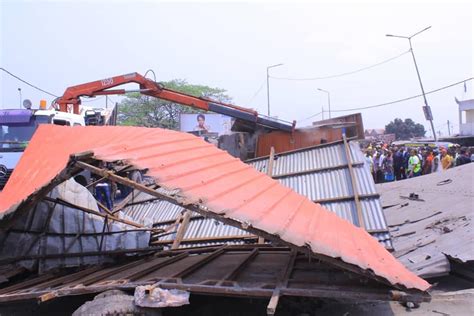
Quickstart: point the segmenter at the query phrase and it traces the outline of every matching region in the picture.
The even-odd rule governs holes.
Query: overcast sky
[[[413,38],[414,49],[426,92],[473,76],[473,2],[468,0],[438,1],[346,1],[318,1],[295,3],[222,3],[217,2],[187,3],[90,1],[35,2],[1,1],[0,28],[0,66],[46,90],[59,95],[69,86],[136,71],[143,74],[147,69],[154,69],[158,82],[179,78],[194,83],[226,89],[235,104],[254,108],[265,114],[267,106],[265,81],[267,66],[281,62],[285,65],[271,70],[272,76],[298,78],[317,77],[342,73],[368,66],[398,55],[408,50],[408,40],[385,37],[387,33],[409,35],[431,25],[431,29]],[[320,88],[330,91],[332,110],[374,105],[419,94],[420,90],[411,55],[406,54],[390,62],[349,76],[313,81],[270,80],[271,112],[280,118],[289,120],[306,118],[327,108],[326,95],[316,90]],[[436,129],[447,135],[447,120],[453,122],[455,133],[458,129],[458,111],[454,98],[472,98],[472,80],[465,95],[463,84],[428,96]],[[419,99],[362,111],[365,128],[382,128],[395,117],[410,118],[425,125],[429,136],[431,132],[422,112],[423,99]],[[51,101],[52,97],[37,91],[1,72],[0,77],[1,108],[10,108],[19,106],[18,88],[22,89],[23,98],[30,98],[36,106],[41,98]],[[300,126],[310,124],[312,120],[300,121]],[[94,102],[104,105],[105,99]]]

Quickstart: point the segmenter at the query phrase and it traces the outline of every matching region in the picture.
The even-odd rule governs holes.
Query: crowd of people
[[[433,173],[439,172],[474,161],[474,152],[468,148],[455,145],[448,147],[434,147],[428,146],[412,147],[400,146],[378,143],[370,143],[363,149],[367,163],[369,164],[375,183],[391,182]]]

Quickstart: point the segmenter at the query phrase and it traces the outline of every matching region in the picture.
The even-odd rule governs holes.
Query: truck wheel
[[[144,308],[134,305],[134,297],[118,290],[110,290],[97,295],[92,301],[89,301],[80,306],[72,315],[75,316],[95,316],[118,315],[135,315],[158,316],[162,315],[161,309]]]

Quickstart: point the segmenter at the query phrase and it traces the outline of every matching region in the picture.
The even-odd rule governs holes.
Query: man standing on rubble
[[[416,177],[421,175],[421,161],[417,154],[416,149],[412,149],[410,153],[410,157],[408,160],[408,178]]]

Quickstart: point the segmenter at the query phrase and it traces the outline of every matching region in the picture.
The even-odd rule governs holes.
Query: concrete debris
[[[169,307],[175,307],[189,304],[189,300],[190,292],[176,289],[172,289],[168,290],[159,288],[154,285],[146,285],[144,286],[137,286],[135,290],[134,296],[135,304],[141,307],[158,308]]]

